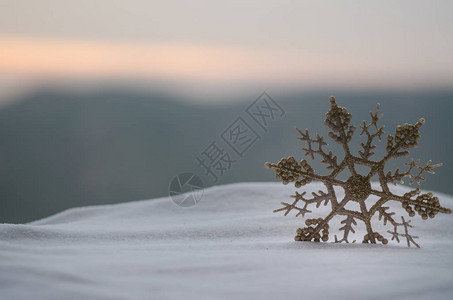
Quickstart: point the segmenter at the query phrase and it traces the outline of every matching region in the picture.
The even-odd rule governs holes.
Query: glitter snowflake
[[[326,165],[326,169],[331,172],[327,175],[318,175],[306,160],[298,161],[293,157],[283,158],[276,164],[266,162],[265,167],[275,170],[277,178],[285,184],[293,182],[297,189],[313,181],[320,181],[325,185],[326,191],[313,192],[311,197],[307,197],[305,192],[296,192],[292,203],[282,202],[283,207],[273,212],[283,211],[286,217],[292,210],[297,211],[296,216],[303,216],[311,212],[307,207],[314,203],[317,208],[322,204],[331,206],[331,212],[324,218],[307,219],[305,223],[307,227],[297,229],[296,241],[329,241],[329,222],[336,216],[344,218],[341,222],[342,227],[338,230],[343,231],[343,237],[339,240],[335,234],[335,242],[349,242],[349,233],[355,233],[354,227],[359,221],[364,223],[367,232],[363,238],[363,243],[377,243],[388,244],[388,239],[373,230],[371,220],[374,215],[385,225],[389,222],[393,227],[393,231],[386,231],[391,235],[391,239],[400,242],[400,237],[406,239],[408,245],[420,246],[413,240],[418,237],[409,234],[408,229],[414,227],[401,216],[401,222],[396,220],[395,213],[390,211],[389,206],[383,206],[389,201],[399,201],[410,217],[418,213],[423,220],[435,217],[437,213],[451,213],[450,209],[441,206],[438,198],[431,193],[422,194],[418,188],[401,195],[394,194],[389,188],[389,184],[403,183],[402,178],[410,177],[410,184],[425,181],[422,176],[425,172],[434,174],[433,169],[443,164],[436,164],[432,165],[430,160],[423,166],[419,165],[419,160],[411,159],[410,163],[406,163],[407,171],[403,172],[399,170],[384,172],[385,165],[389,160],[409,155],[408,149],[418,146],[420,135],[419,129],[426,122],[422,118],[415,125],[407,124],[396,127],[395,134],[387,136],[386,153],[380,160],[371,160],[374,153],[376,138],[380,141],[384,134],[384,126],[378,126],[378,121],[382,116],[379,112],[379,103],[374,113],[370,112],[371,119],[369,123],[363,121],[360,135],[365,137],[366,141],[361,143],[361,149],[356,156],[352,154],[349,145],[355,131],[355,126],[350,125],[351,115],[346,109],[337,105],[334,97],[330,97],[330,109],[326,115],[325,124],[330,128],[329,137],[341,145],[344,151],[344,158],[339,162],[337,157],[331,151],[327,152],[323,147],[328,145],[317,133],[316,138],[310,137],[308,130],[302,131],[296,128],[301,135],[299,139],[306,143],[305,154],[313,159],[318,155],[321,159],[321,163]],[[345,182],[337,179],[338,175],[347,169],[351,175]],[[373,176],[377,176],[381,189],[372,188],[370,181]],[[369,167],[369,172],[365,175],[358,174],[357,169],[359,165]],[[357,203],[360,209],[356,210],[344,208],[350,201]],[[341,187],[344,191],[343,199],[338,199],[334,187]],[[377,201],[370,200],[373,195],[377,197]],[[401,227],[405,233],[397,232]]]

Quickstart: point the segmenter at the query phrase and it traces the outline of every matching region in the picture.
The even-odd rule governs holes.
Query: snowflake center
[[[350,177],[349,177],[346,183],[345,191],[347,196],[353,200],[358,201],[362,201],[368,198],[368,197],[371,193],[371,186],[369,178],[365,176],[359,175],[354,175]]]

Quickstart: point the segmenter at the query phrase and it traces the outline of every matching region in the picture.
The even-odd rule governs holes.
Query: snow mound
[[[294,187],[273,183],[243,183],[208,188],[198,206],[188,208],[177,207],[169,197],[114,205],[77,208],[25,225],[0,224],[0,298],[5,299],[140,299],[284,299],[288,298],[317,299],[388,298],[453,299],[453,219],[451,215],[440,214],[432,221],[423,221],[418,217],[412,218],[413,234],[421,237],[417,240],[422,248],[407,248],[404,239],[401,244],[389,240],[389,245],[310,243],[293,241],[296,229],[304,226],[302,217],[296,218],[294,212],[284,218],[283,213],[273,214],[273,210],[280,207],[280,202],[290,200],[288,196],[294,193]],[[327,215],[329,206],[321,206],[306,217],[318,217]],[[444,207],[453,207],[453,197],[436,193]],[[318,184],[311,184],[305,188],[309,193],[323,188]],[[357,241],[366,233],[358,221]],[[397,215],[406,215],[400,205],[392,206]],[[339,226],[333,224],[330,231],[332,240]],[[396,192],[403,193],[409,190],[403,186],[394,188]],[[383,226],[376,229],[389,238]]]

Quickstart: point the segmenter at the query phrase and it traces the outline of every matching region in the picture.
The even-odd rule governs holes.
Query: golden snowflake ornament
[[[277,179],[281,180],[284,185],[294,181],[295,188],[299,188],[313,181],[321,181],[325,186],[327,191],[313,192],[311,197],[307,197],[305,192],[300,193],[296,191],[292,203],[282,202],[283,207],[273,212],[285,211],[285,216],[293,210],[297,211],[296,216],[304,217],[306,213],[310,213],[308,206],[314,203],[317,208],[322,204],[331,206],[331,212],[324,218],[307,219],[305,223],[307,227],[297,229],[296,241],[322,241],[327,242],[329,238],[329,223],[336,216],[345,218],[341,221],[343,236],[340,240],[335,234],[335,242],[339,243],[344,242],[348,243],[349,233],[355,233],[354,226],[358,225],[357,221],[364,223],[367,233],[363,238],[363,243],[378,243],[387,244],[389,240],[372,228],[371,218],[376,215],[379,221],[393,225],[393,231],[388,230],[392,240],[400,242],[400,238],[405,238],[408,246],[412,245],[419,246],[414,240],[417,236],[410,235],[408,231],[413,226],[401,216],[401,222],[395,218],[395,214],[385,204],[390,201],[400,202],[411,218],[418,213],[423,220],[435,217],[437,213],[451,213],[450,209],[441,206],[438,198],[431,193],[422,194],[418,188],[402,195],[398,195],[390,191],[388,184],[403,183],[402,178],[410,177],[410,184],[425,181],[422,176],[425,172],[434,174],[433,169],[443,164],[432,165],[430,160],[423,166],[419,165],[419,160],[411,159],[411,163],[406,163],[407,171],[402,172],[398,169],[385,173],[384,168],[386,163],[391,159],[410,155],[408,149],[418,146],[420,135],[419,129],[426,122],[422,118],[415,125],[407,124],[396,127],[395,134],[387,136],[386,153],[380,160],[372,160],[376,146],[374,143],[377,138],[380,142],[384,134],[384,126],[378,126],[378,122],[381,117],[378,104],[374,113],[370,112],[371,119],[369,123],[363,121],[360,135],[365,137],[366,141],[361,143],[361,148],[356,156],[352,154],[349,145],[356,128],[350,124],[352,116],[346,109],[337,105],[334,97],[330,97],[330,109],[326,115],[325,124],[330,128],[329,137],[342,146],[344,153],[344,158],[339,162],[337,157],[331,151],[327,152],[323,147],[328,145],[318,133],[315,138],[310,137],[308,130],[303,132],[296,128],[301,135],[298,139],[308,144],[302,150],[313,159],[318,155],[321,159],[321,163],[326,165],[326,170],[331,170],[328,175],[318,175],[306,160],[298,161],[293,157],[283,158],[276,164],[266,162],[265,167],[275,170]],[[347,168],[351,176],[345,181],[337,179],[338,175]],[[357,166],[364,166],[369,168],[369,172],[365,176],[357,173]],[[371,184],[372,176],[377,176],[381,189],[374,189]],[[344,197],[338,200],[334,186],[344,189]],[[344,208],[350,202],[356,203],[360,209],[356,210]],[[376,202],[369,198],[373,195],[377,197]]]

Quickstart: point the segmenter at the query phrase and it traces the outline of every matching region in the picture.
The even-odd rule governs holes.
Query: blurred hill
[[[0,110],[0,222],[27,222],[50,215],[70,207],[130,201],[167,195],[168,184],[172,177],[181,172],[194,172],[202,176],[203,170],[197,167],[195,159],[238,116],[244,113],[245,108],[255,99],[245,99],[241,103],[209,105],[194,104],[169,95],[140,93],[124,90],[113,90],[87,93],[41,90]],[[340,106],[346,106],[353,115],[353,123],[358,126],[363,119],[369,120],[369,111],[374,109],[377,102],[381,102],[381,112],[385,114],[380,123],[386,125],[386,133],[393,133],[395,125],[415,122],[423,116],[427,121],[421,131],[422,137],[420,147],[411,151],[412,157],[421,159],[422,164],[431,158],[434,163],[443,162],[445,166],[436,170],[436,175],[428,177],[423,187],[452,194],[453,149],[452,132],[453,92],[425,92],[413,93],[379,92],[365,93],[341,91],[335,95]],[[323,123],[324,114],[329,108],[328,98],[331,93],[313,92],[272,95],[286,112],[284,116],[273,121],[267,132],[260,130],[261,139],[220,179],[219,184],[247,181],[274,181],[274,175],[263,167],[264,161],[278,161],[282,156],[293,155],[299,159],[305,157],[293,126],[326,135],[327,131]],[[360,130],[356,130],[353,151],[358,150]],[[409,159],[404,158],[390,164],[389,168],[400,166]],[[206,187],[213,184],[209,177],[203,176]],[[385,141],[376,154],[382,153]],[[338,146],[330,145],[340,154]]]

